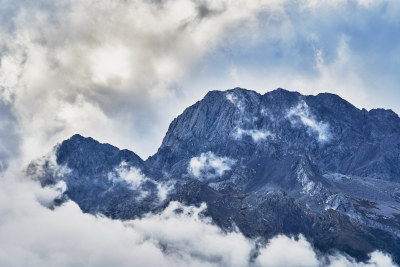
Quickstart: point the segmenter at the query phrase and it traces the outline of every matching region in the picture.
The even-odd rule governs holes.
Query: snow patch
[[[265,140],[270,137],[271,138],[275,137],[274,136],[270,131],[265,130],[261,130],[255,129],[245,130],[241,128],[237,128],[235,132],[233,133],[233,137],[238,140],[242,139],[243,135],[252,137],[253,141],[257,143],[258,142]]]
[[[297,180],[300,184],[302,187],[302,193],[311,196],[313,196],[321,192],[322,187],[320,183],[316,183],[310,179],[308,174],[306,170],[300,165],[297,169],[296,172]]]
[[[241,112],[245,112],[244,111],[245,106],[242,100],[237,96],[232,93],[227,93],[226,95],[226,99],[228,99],[232,104],[236,106],[236,108],[240,110]]]
[[[260,113],[262,116],[267,117],[272,121],[275,121],[275,117],[273,113],[269,110],[263,107],[262,109],[261,107]]]
[[[316,120],[314,115],[311,112],[306,102],[303,100],[295,107],[291,108],[288,112],[286,116],[290,121],[292,125],[296,125],[300,123],[307,127],[309,132],[316,136],[319,142],[322,143],[328,142],[330,140],[331,136],[329,128],[329,124],[324,122],[318,121]]]
[[[328,179],[337,182],[348,182],[353,179],[352,178],[351,176],[342,174],[340,173],[326,173],[328,174],[324,174],[323,176]]]
[[[331,209],[344,212],[349,212],[353,210],[353,205],[351,201],[347,197],[342,194],[341,195],[340,193],[331,195],[326,199],[325,204],[325,210]]]
[[[213,152],[209,151],[209,152],[200,154],[202,155],[192,158],[189,163],[188,172],[194,177],[201,180],[206,180],[222,176],[225,172],[231,170],[232,166],[236,163],[236,160],[226,157],[220,157],[216,156]]]

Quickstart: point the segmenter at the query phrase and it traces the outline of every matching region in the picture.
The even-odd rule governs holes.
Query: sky
[[[77,133],[133,151],[144,159],[156,152],[172,120],[210,91],[242,87],[262,93],[281,88],[308,94],[327,92],[338,94],[359,108],[385,108],[400,113],[400,2],[395,0],[99,0],[0,0],[0,265],[15,266],[91,266],[130,266],[133,261],[145,266],[242,266],[253,265],[297,266],[301,262],[308,266],[354,266],[354,260],[343,255],[324,256],[318,254],[304,238],[276,237],[260,251],[260,256],[249,264],[256,241],[247,239],[238,232],[223,233],[206,218],[199,216],[203,208],[183,207],[184,213],[179,215],[172,211],[181,204],[175,203],[160,214],[151,214],[144,218],[126,222],[84,214],[72,200],[53,210],[49,208],[62,187],[42,188],[22,175],[21,169],[31,161],[51,151],[53,146]],[[193,163],[193,176],[202,171],[195,167],[198,162],[228,166],[230,162],[205,155]],[[391,265],[389,256],[374,251],[370,262],[358,266]],[[293,257],[282,257],[281,250],[289,247]],[[162,249],[167,243],[169,250]]]
[[[240,87],[264,93],[277,88],[282,88],[307,94],[329,92],[337,94],[360,108],[385,108],[400,113],[400,76],[397,72],[400,68],[400,2],[393,0],[258,0],[254,1],[236,0],[114,0],[68,0],[54,1],[0,0],[0,138],[0,158],[19,156],[25,163],[46,153],[57,143],[77,133],[133,151],[145,159],[156,152],[168,128],[169,123],[187,107],[199,100],[210,90],[223,90]]]

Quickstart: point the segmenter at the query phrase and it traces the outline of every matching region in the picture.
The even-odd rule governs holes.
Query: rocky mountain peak
[[[188,108],[172,122],[157,153],[145,161],[131,151],[119,149],[109,144],[102,144],[93,139],[75,135],[55,148],[55,163],[50,164],[48,159],[31,164],[29,170],[38,177],[44,186],[61,181],[65,182],[67,189],[65,195],[77,202],[84,212],[101,213],[113,218],[130,219],[161,208],[172,199],[191,205],[207,204],[207,213],[218,226],[230,230],[235,224],[246,236],[268,238],[280,233],[292,235],[303,234],[320,250],[339,249],[360,260],[367,260],[367,254],[376,249],[387,251],[400,263],[400,225],[398,221],[400,214],[400,118],[390,110],[375,109],[370,111],[361,110],[334,94],[303,95],[280,88],[264,94],[241,88],[236,88],[225,91],[210,91],[204,98]]]
[[[121,150],[116,147],[109,144],[103,144],[89,137],[84,137],[78,134],[74,134],[71,138],[66,140],[61,143],[56,151],[57,165],[66,165],[69,169],[79,170],[79,175],[92,175],[96,173],[109,171],[122,162],[126,162],[138,166],[143,166],[143,160],[137,155],[131,151],[127,150]]]

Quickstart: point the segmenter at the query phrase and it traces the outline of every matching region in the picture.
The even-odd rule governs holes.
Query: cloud
[[[143,183],[149,181],[150,179],[145,176],[140,169],[136,168],[137,167],[129,166],[126,162],[122,162],[119,166],[115,168],[115,172],[112,172],[108,173],[108,177],[110,181],[117,182],[124,182],[126,183],[134,190],[138,189]]]
[[[24,132],[21,142],[22,151],[30,154],[25,157],[26,162],[46,152],[53,144],[78,132],[118,146],[133,149],[141,155],[148,156],[155,151],[170,120],[179,112],[176,102],[183,94],[179,85],[202,58],[213,51],[227,37],[232,40],[240,39],[241,35],[231,34],[245,25],[251,28],[257,23],[257,14],[271,12],[281,5],[277,2],[264,0],[255,2],[241,0],[234,3],[224,0],[213,1],[205,0],[130,1],[64,0],[58,1],[40,0],[35,2],[19,0],[15,1],[5,0],[2,5],[0,16],[6,18],[0,29],[0,97],[13,107],[20,132]],[[153,108],[160,105],[160,110]]]
[[[46,199],[50,203],[52,198],[59,193],[50,188],[42,188],[36,183],[25,178],[10,177],[15,174],[7,173],[0,181],[0,233],[2,237],[0,241],[0,266],[108,266],[112,265],[125,266],[137,265],[142,266],[247,266],[249,259],[249,254],[253,247],[253,243],[238,232],[225,233],[211,223],[209,218],[203,216],[202,213],[206,207],[186,207],[174,201],[160,214],[150,214],[141,219],[124,222],[82,213],[78,206],[73,201],[68,201],[61,206],[51,210],[40,204],[46,201],[37,202],[37,198]]]
[[[243,135],[248,136],[250,136],[253,140],[255,143],[266,140],[268,138],[274,138],[274,133],[273,135],[270,131],[264,130],[255,129],[245,130],[241,128],[236,128],[236,129],[233,134],[233,137],[238,140],[242,139]]]
[[[157,214],[149,214],[140,219],[125,221],[114,220],[104,217],[84,214],[74,202],[68,201],[52,210],[47,208],[62,191],[54,188],[41,188],[39,184],[25,177],[21,173],[10,170],[1,174],[0,185],[0,254],[0,265],[5,266],[128,266],[136,265],[141,266],[286,266],[339,266],[357,266],[354,260],[339,254],[331,256],[321,255],[313,250],[312,246],[301,236],[297,239],[282,236],[278,236],[270,240],[267,246],[261,246],[257,253],[257,241],[248,239],[238,231],[224,232],[212,223],[210,218],[204,216],[205,204],[198,207],[186,206],[174,201],[163,211]],[[394,266],[389,256],[379,252],[374,252],[368,264],[357,264],[361,266]]]
[[[44,187],[43,190],[39,190],[36,194],[36,199],[38,203],[45,207],[50,208],[54,208],[56,202],[61,202],[64,198],[64,194],[67,190],[67,186],[65,182],[63,181],[58,181],[56,184]]]
[[[285,6],[272,16],[265,16],[265,21],[260,22],[255,31],[248,31],[246,42],[229,43],[218,50],[219,56],[202,69],[201,75],[198,79],[199,88],[232,88],[238,86],[263,92],[279,88],[284,88],[306,94],[314,94],[328,92],[337,94],[358,107],[367,109],[380,107],[391,108],[400,114],[400,105],[394,100],[400,97],[398,86],[400,79],[393,71],[400,68],[399,57],[400,45],[399,38],[392,33],[399,31],[399,24],[393,18],[393,14],[400,14],[400,3],[391,0],[367,1],[345,0],[341,1],[313,1],[288,1]]]
[[[15,117],[13,113],[12,106],[11,106],[0,98],[0,159],[0,172],[6,169],[9,161],[19,156],[20,151],[19,150],[19,146],[20,138],[17,132],[17,122]]]
[[[174,188],[174,184],[166,182],[165,183],[159,182],[147,177],[140,169],[132,166],[129,166],[126,162],[122,162],[119,166],[116,167],[114,171],[108,173],[108,179],[115,183],[125,183],[133,190],[138,190],[140,193],[140,198],[144,198],[149,192],[147,190],[144,185],[148,183],[155,185],[157,190],[157,195],[161,203],[166,199],[168,195]]]
[[[284,236],[278,236],[269,241],[270,242],[265,248],[261,249],[259,257],[257,259],[261,266],[319,266],[319,261],[316,255],[311,246],[303,236],[300,236],[298,240]],[[283,251],[287,251],[291,254],[288,258],[286,253],[283,253]]]
[[[226,157],[220,157],[216,156],[213,152],[210,151],[206,153],[201,153],[201,156],[191,158],[188,168],[188,172],[193,176],[198,179],[202,180],[206,180],[215,178],[220,177],[227,171],[231,170],[232,166],[236,163],[236,160]]]
[[[145,198],[149,193],[143,186],[147,182],[154,182],[145,176],[140,169],[130,166],[125,162],[122,162],[119,166],[115,168],[115,171],[108,173],[108,179],[115,183],[126,183],[131,190],[138,191],[140,195],[137,200],[139,201]]]
[[[2,0],[0,7],[0,161],[3,171],[10,165],[22,166],[48,151],[53,145],[77,132],[107,142],[131,149],[145,156],[155,151],[170,121],[185,108],[213,88],[223,89],[241,86],[262,91],[282,87],[307,93],[330,91],[344,96],[359,106],[383,106],[398,110],[399,58],[398,20],[400,5],[395,1],[344,0],[338,1],[182,1],[121,1],[70,0],[50,1]],[[198,208],[182,207],[183,215],[172,213],[170,209],[161,214],[147,216],[130,224],[82,213],[77,205],[70,201],[55,209],[48,209],[65,188],[61,182],[54,188],[43,188],[18,173],[10,173],[10,168],[0,178],[0,265],[9,266],[132,266],[231,266],[235,264],[254,265],[298,262],[292,255],[303,258],[304,262],[314,263],[315,256],[321,265],[329,265],[324,257],[320,258],[305,241],[282,237],[272,240],[253,263],[248,262],[254,243],[237,233],[225,234],[200,215]],[[375,251],[369,265],[390,266],[390,257]],[[357,264],[351,258],[339,255],[330,258],[331,265],[352,266]],[[286,260],[276,257],[276,262],[272,262],[273,247],[291,248]],[[320,121],[305,121],[311,133],[319,136]],[[230,159],[219,164],[228,168]],[[11,162],[22,153],[22,161]],[[235,76],[234,85],[229,75]],[[165,196],[165,190],[158,193]]]
[[[245,106],[244,102],[237,96],[232,93],[227,93],[225,96],[227,100],[229,100],[240,112],[244,112]]]
[[[290,121],[292,125],[296,125],[300,123],[305,126],[312,135],[316,135],[317,139],[320,143],[324,143],[330,141],[331,135],[329,128],[329,124],[324,122],[318,121],[316,120],[314,115],[311,112],[306,102],[301,100],[300,103],[295,107],[291,108],[288,112],[286,116]]]
[[[329,267],[346,266],[370,267],[375,266],[394,266],[394,264],[389,256],[379,252],[375,252],[371,253],[371,259],[365,263],[357,263],[355,260],[348,256],[339,254],[333,255],[318,255],[307,240],[301,235],[297,239],[281,235],[279,235],[271,239],[267,245],[259,251],[259,255],[256,260],[256,263],[260,266],[273,266],[298,267],[302,266],[306,267],[331,266]],[[283,253],[283,251],[287,251],[289,253]]]
[[[0,13],[0,97],[12,110],[16,129],[12,135],[25,155],[25,163],[45,153],[57,142],[77,133],[133,150],[144,158],[155,152],[171,120],[211,89],[225,89],[240,86],[262,92],[279,87],[310,93],[329,91],[340,94],[360,107],[388,107],[398,110],[397,98],[399,78],[394,70],[398,69],[399,41],[395,33],[398,28],[397,19],[400,9],[399,4],[392,1],[316,1],[272,0],[250,1],[207,0],[149,1],[142,0],[128,1],[62,0],[57,2],[46,0],[31,1],[21,0],[2,0]]]

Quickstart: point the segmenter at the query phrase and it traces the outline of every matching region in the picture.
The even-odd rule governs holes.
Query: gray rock
[[[187,204],[196,205],[205,202],[208,206],[207,211],[217,225],[228,231],[236,225],[246,236],[268,238],[280,233],[291,235],[304,234],[320,251],[341,250],[360,260],[367,260],[367,254],[377,249],[391,253],[396,261],[400,262],[400,119],[392,110],[375,109],[370,111],[360,110],[338,96],[326,93],[315,96],[306,96],[280,89],[262,95],[245,89],[237,88],[226,91],[211,91],[200,101],[188,108],[172,122],[157,153],[144,161],[132,152],[76,135],[56,148],[55,162],[40,160],[32,163],[27,171],[45,186],[63,180],[67,185],[65,196],[77,202],[84,212],[102,213],[113,218],[130,219],[164,207],[171,200],[177,200]],[[135,187],[124,179],[124,171],[131,171],[142,178],[140,185]],[[165,201],[159,199],[160,186],[175,184]],[[212,174],[204,177],[211,170]]]

